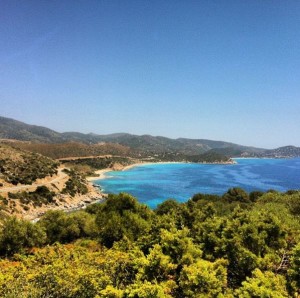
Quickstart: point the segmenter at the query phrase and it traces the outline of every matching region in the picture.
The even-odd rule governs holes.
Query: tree
[[[293,248],[290,260],[290,268],[288,271],[288,279],[291,290],[299,295],[300,290],[300,243],[299,243]]]
[[[135,298],[151,298],[158,297],[167,298],[171,298],[172,296],[166,293],[166,290],[169,290],[164,286],[166,285],[162,285],[155,283],[151,283],[147,281],[145,282],[139,282],[132,285],[127,289],[126,288],[125,295],[122,297]]]
[[[242,282],[242,287],[235,291],[239,298],[282,298],[289,297],[285,284],[286,284],[284,277],[280,275],[276,275],[272,272],[268,271],[263,272],[258,269],[254,269],[252,278],[247,276],[246,281]]]
[[[40,220],[37,225],[43,227],[46,231],[48,243],[53,243],[57,241],[63,243],[70,242],[81,237],[97,236],[98,233],[96,224],[93,216],[81,211],[71,214],[67,214],[61,211],[48,211]]]
[[[169,214],[167,213],[175,212],[180,208],[180,204],[175,200],[173,199],[169,199],[158,205],[155,211],[158,215]]]
[[[108,199],[96,213],[96,223],[99,229],[100,241],[107,247],[112,247],[115,241],[120,241],[124,236],[131,240],[137,240],[140,236],[145,235],[150,228],[150,220],[152,213],[147,206],[139,204],[135,198],[127,194],[122,193],[118,195],[110,195]]]
[[[11,255],[15,253],[20,252],[26,248],[31,248],[35,246],[40,246],[45,243],[46,239],[46,234],[42,228],[27,221],[23,220],[19,220],[15,217],[11,217],[6,220],[3,225],[0,236],[0,255]]]
[[[231,188],[224,194],[222,198],[229,202],[234,202],[236,201],[242,203],[248,203],[250,202],[248,194],[241,188],[235,187],[236,188]]]
[[[220,259],[215,262],[210,262],[202,259],[198,259],[195,263],[183,267],[180,275],[179,284],[185,297],[200,297],[201,293],[205,297],[215,297],[225,291],[227,284],[226,261],[222,259]]]

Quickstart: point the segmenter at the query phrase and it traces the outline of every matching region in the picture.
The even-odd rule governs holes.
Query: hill
[[[0,115],[0,138],[5,139],[12,139],[25,141],[44,142],[48,143],[49,142],[62,142],[66,141],[61,134],[50,129],[41,126],[31,125],[13,119],[2,117]]]
[[[137,155],[142,154],[142,156],[157,154],[173,154],[173,153],[185,155],[198,155],[216,148],[231,148],[238,149],[243,152],[255,153],[262,152],[264,149],[243,146],[227,142],[201,139],[188,139],[184,138],[174,139],[159,136],[143,135],[141,136],[123,133],[110,134],[110,135],[85,134],[76,132],[70,132],[60,133],[44,127],[27,124],[16,120],[3,117],[0,117],[0,138],[13,140],[28,141],[34,143],[59,143],[74,142],[88,144],[97,144],[101,143],[118,144],[131,149],[131,155]]]
[[[53,144],[45,143],[36,143],[18,142],[14,142],[9,144],[12,146],[33,152],[39,153],[45,156],[55,159],[72,158],[93,156],[112,155],[116,155],[125,156],[129,154],[130,148],[119,144],[111,143],[106,143],[90,144],[90,145],[82,143],[76,142],[70,142]]]
[[[40,154],[12,147],[6,144],[0,143],[0,222],[5,216],[14,214],[20,217],[26,217],[30,219],[36,218],[49,209],[70,210],[81,208],[86,204],[102,197],[97,190],[89,183],[84,178],[79,172],[62,165],[60,163]]]
[[[19,183],[24,184],[30,184],[37,179],[45,178],[47,176],[56,174],[57,172],[58,163],[42,155],[13,148],[4,144],[0,144],[0,180],[3,180],[8,183],[15,185]]]
[[[125,155],[137,158],[157,157],[162,160],[173,160],[184,159],[189,160],[212,150],[210,156],[215,152],[215,156],[222,156],[222,160],[226,157],[293,157],[300,156],[300,147],[288,146],[270,150],[236,144],[230,142],[201,139],[193,139],[183,138],[173,139],[161,136],[141,135],[142,136],[124,133],[118,133],[106,135],[98,135],[93,133],[87,134],[76,132],[68,132],[60,133],[45,127],[31,125],[12,119],[0,117],[0,138],[11,140],[28,141],[31,145],[20,145],[21,147],[32,151],[41,153],[54,158],[59,158],[73,156],[81,156],[109,154],[125,156]],[[44,144],[59,144],[49,146]],[[205,160],[205,154],[200,160]],[[34,144],[42,144],[44,145],[32,145]]]
[[[267,150],[264,152],[263,153],[263,157],[271,157],[276,158],[287,157],[291,157],[300,156],[300,147],[290,146],[283,146],[285,147],[280,147],[276,149],[271,150]]]

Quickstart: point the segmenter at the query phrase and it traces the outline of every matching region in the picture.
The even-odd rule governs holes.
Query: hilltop
[[[142,136],[125,133],[119,133],[104,135],[100,135],[92,133],[86,134],[75,132],[68,132],[60,133],[45,127],[27,124],[16,120],[3,117],[0,117],[0,139],[9,140],[10,145],[12,141],[23,141],[13,145],[15,146],[54,158],[63,158],[70,157],[106,155],[107,154],[137,158],[154,158],[155,160],[172,161],[184,160],[187,161],[210,162],[222,162],[227,160],[232,157],[293,157],[300,156],[300,147],[288,146],[270,150],[248,146],[241,145],[229,142],[203,139],[195,139],[181,138],[173,139],[161,136],[141,135]]]
[[[275,158],[288,157],[293,157],[300,156],[300,147],[290,146],[283,146],[285,147],[280,147],[276,149],[271,150],[267,150],[264,152],[263,153],[263,157],[271,157]]]
[[[50,129],[41,126],[31,125],[12,119],[0,116],[0,138],[5,139],[12,139],[25,141],[44,142],[62,142],[66,141],[61,135],[61,134]]]

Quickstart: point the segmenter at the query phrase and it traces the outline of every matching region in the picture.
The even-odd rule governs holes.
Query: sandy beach
[[[158,164],[173,164],[186,163],[184,162],[138,162],[140,163],[136,163],[118,168],[117,170],[112,168],[108,168],[95,171],[95,174],[99,176],[93,176],[85,178],[89,181],[92,181],[104,179],[106,178],[106,173],[113,171],[125,171],[135,167],[147,165]]]
[[[162,161],[160,162],[150,162],[146,161],[148,162],[140,162],[125,166],[119,165],[118,165],[117,169],[115,168],[107,168],[95,171],[96,176],[87,177],[86,179],[89,181],[101,180],[106,178],[106,173],[113,171],[125,171],[135,167],[147,165],[160,164],[185,164],[189,162],[171,162],[173,161],[167,162]],[[236,164],[237,162],[233,160],[229,161],[231,162],[215,163],[207,163],[205,162],[199,164]]]
[[[113,169],[109,168],[105,168],[107,169],[103,169],[95,171],[95,174],[98,176],[94,176],[88,177],[85,179],[88,181],[92,181],[104,179],[106,176],[104,175],[108,172],[113,171]]]
[[[137,163],[130,165],[126,166],[121,170],[123,171],[139,166],[149,165],[156,164],[172,164],[187,163],[185,162],[139,162],[141,163]]]

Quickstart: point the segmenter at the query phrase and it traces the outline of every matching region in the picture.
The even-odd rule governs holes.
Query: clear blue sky
[[[102,134],[118,132],[159,135],[171,137],[207,138],[269,148],[291,144],[300,146],[300,1],[237,0],[177,1],[130,0],[84,1],[29,1],[0,0],[0,115],[20,120],[32,124],[42,125],[61,132],[66,131],[92,132]]]

